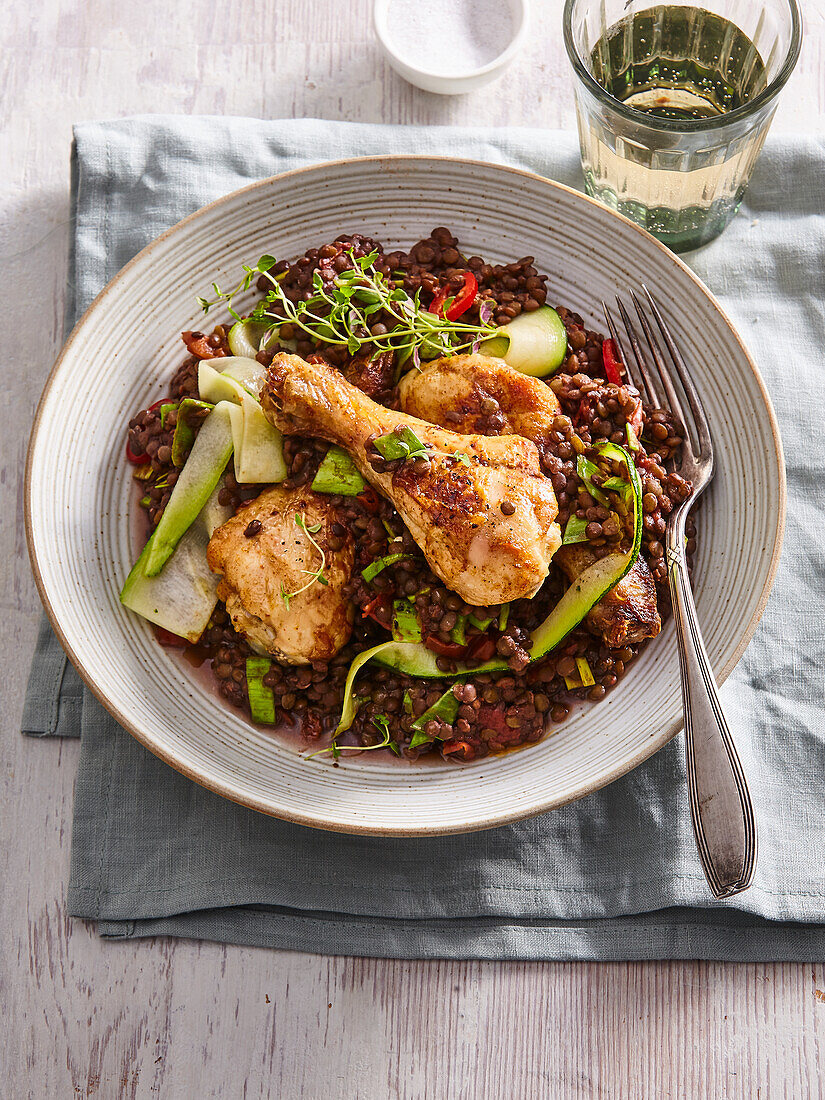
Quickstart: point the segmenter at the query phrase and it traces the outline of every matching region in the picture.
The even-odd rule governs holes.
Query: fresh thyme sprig
[[[373,354],[390,351],[396,352],[401,363],[410,358],[416,367],[419,361],[476,349],[482,339],[497,331],[490,319],[492,310],[488,302],[482,300],[478,323],[451,321],[424,308],[420,300],[420,288],[412,297],[399,285],[376,269],[377,251],[358,258],[350,248],[348,255],[353,267],[337,273],[331,283],[325,283],[319,271],[313,273],[313,294],[306,300],[292,301],[280,286],[285,273],[271,274],[277,260],[271,256],[263,256],[254,267],[244,266],[244,277],[233,290],[225,292],[213,283],[214,299],[198,298],[205,313],[218,302],[226,302],[233,319],[242,319],[232,306],[233,298],[249,289],[255,279],[262,275],[272,287],[253,310],[250,320],[265,324],[270,332],[290,324],[318,343],[347,347],[350,356],[368,348]]]
[[[288,611],[291,599],[304,592],[316,582],[328,586],[329,582],[324,573],[326,565],[326,557],[323,549],[313,537],[321,528],[322,524],[319,522],[307,527],[305,513],[296,513],[294,518],[296,525],[306,533],[311,545],[321,554],[321,564],[317,570],[300,570],[310,578],[302,587],[291,593],[287,592],[282,583],[280,594]]]

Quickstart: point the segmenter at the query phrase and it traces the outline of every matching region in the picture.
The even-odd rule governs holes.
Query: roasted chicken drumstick
[[[471,605],[488,606],[535,595],[548,573],[549,563],[560,543],[556,500],[550,481],[542,474],[536,444],[514,435],[490,438],[479,435],[459,435],[408,415],[382,407],[344,379],[340,372],[324,363],[309,364],[297,356],[280,353],[273,358],[260,399],[267,419],[284,431],[325,439],[346,448],[366,480],[393,503],[433,570],[450,589]],[[374,468],[374,439],[407,426],[424,445],[427,457],[411,458],[390,469]]]
[[[213,534],[206,553],[211,570],[222,575],[217,594],[225,603],[236,631],[245,637],[255,652],[271,654],[284,663],[297,664],[330,660],[348,641],[352,631],[352,614],[343,589],[350,577],[355,557],[354,540],[350,534],[332,550],[330,536],[335,516],[329,497],[312,492],[308,487],[290,490],[276,485],[266,489]],[[323,571],[324,583],[312,582],[313,571]]]
[[[554,431],[553,419],[562,412],[556,395],[544,382],[519,372],[500,359],[477,354],[445,357],[425,364],[422,371],[410,370],[397,385],[402,410],[423,420],[442,425],[460,433],[518,435],[533,441],[541,448],[552,440]]]
[[[459,355],[430,362],[420,371],[409,371],[398,385],[401,409],[425,420],[445,425],[457,432],[495,432],[500,434],[517,433],[543,447],[553,437],[555,417],[560,414],[559,404],[551,389],[541,380],[526,376],[508,366],[504,361],[479,355]],[[630,571],[589,613],[587,621],[592,630],[601,635],[608,648],[620,648],[657,635],[662,628],[657,606],[655,584],[647,565],[641,555]],[[594,551],[583,543],[560,547],[555,559],[570,580],[575,580],[596,558]]]

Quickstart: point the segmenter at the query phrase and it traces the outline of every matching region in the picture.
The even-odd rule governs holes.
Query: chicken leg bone
[[[324,363],[309,364],[297,356],[280,353],[273,358],[260,399],[267,418],[283,431],[325,439],[346,449],[366,480],[393,503],[435,574],[468,604],[488,606],[535,595],[548,573],[550,560],[560,544],[556,500],[550,481],[542,474],[536,444],[515,435],[499,437],[459,435],[408,415],[382,407],[344,379],[338,370]],[[426,460],[411,458],[388,469],[374,469],[374,438],[408,426],[427,449]]]

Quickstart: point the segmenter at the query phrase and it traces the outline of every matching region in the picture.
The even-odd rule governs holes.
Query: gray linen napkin
[[[625,959],[661,958],[796,959],[821,956],[825,947],[825,818],[823,814],[825,645],[821,599],[825,574],[825,481],[822,477],[821,349],[825,346],[825,219],[823,213],[825,139],[772,139],[761,159],[742,211],[723,237],[689,260],[719,297],[754,352],[775,402],[788,457],[789,513],[784,556],[773,597],[755,638],[723,692],[751,784],[760,828],[761,853],[754,888],[723,906],[710,903],[689,828],[681,739],[605,790],[553,813],[496,830],[451,838],[388,840],[323,833],[270,819],[212,795],[168,768],[122,731],[82,686],[47,626],[41,631],[22,726],[29,735],[83,735],[75,799],[69,908],[74,915],[97,920],[101,935],[116,938],[170,934],[339,954],[409,957]],[[129,258],[164,229],[204,203],[257,178],[334,157],[383,152],[447,153],[522,166],[577,187],[580,177],[575,138],[558,132],[367,126],[307,120],[268,122],[238,119],[146,117],[77,126],[73,175],[76,218],[73,307],[79,312]]]

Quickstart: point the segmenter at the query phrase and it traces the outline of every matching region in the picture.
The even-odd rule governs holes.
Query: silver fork
[[[687,777],[692,821],[701,862],[711,890],[717,898],[728,897],[750,887],[757,855],[757,834],[752,804],[745,777],[724,715],[698,623],[685,554],[685,534],[687,514],[714,476],[714,452],[708,421],[695,386],[658,307],[646,286],[642,286],[645,302],[631,290],[630,295],[639,319],[648,354],[620,297],[616,299],[637,370],[633,372],[609,308],[603,303],[607,324],[629,378],[653,406],[671,411],[685,428],[678,473],[693,483],[694,493],[676,507],[667,522],[665,552],[678,644],[686,742]],[[679,397],[673,375],[679,381],[686,403]]]

